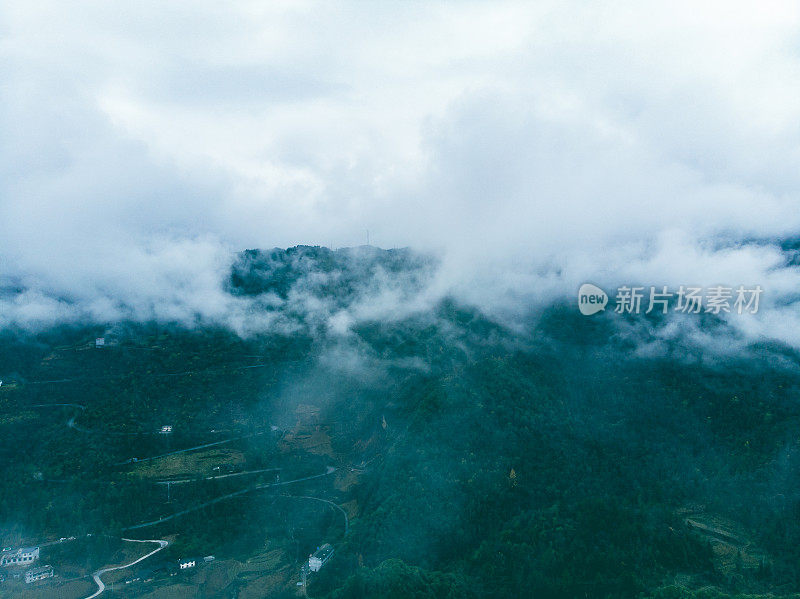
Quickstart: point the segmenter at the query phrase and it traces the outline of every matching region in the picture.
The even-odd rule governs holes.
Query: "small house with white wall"
[[[331,545],[326,543],[317,549],[313,554],[309,556],[308,565],[310,570],[314,572],[318,572],[332,556],[335,551]]]
[[[197,563],[197,558],[187,558],[179,560],[179,567],[181,570],[190,569],[196,567]]]
[[[25,582],[29,584],[41,580],[55,576],[53,566],[47,565],[39,567],[30,569],[25,572]]]
[[[39,546],[34,547],[22,547],[15,550],[12,549],[3,551],[0,555],[0,566],[10,567],[17,566],[27,566],[39,559]]]

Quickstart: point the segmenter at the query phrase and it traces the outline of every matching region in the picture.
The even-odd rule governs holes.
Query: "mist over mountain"
[[[798,202],[797,7],[778,1],[762,11],[707,3],[645,8],[633,2],[613,9],[573,3],[502,3],[430,7],[269,5],[179,5],[165,11],[145,2],[118,12],[90,2],[78,11],[47,2],[3,7],[0,103],[0,287],[26,290],[0,306],[0,323],[28,326],[86,319],[224,320],[239,307],[223,291],[232,255],[244,248],[290,247],[300,243],[338,248],[371,243],[435,254],[441,265],[431,293],[456,296],[488,310],[515,310],[569,296],[586,280],[611,289],[623,285],[762,285],[765,311],[751,323],[733,322],[744,334],[772,336],[797,346],[796,270],[776,244],[800,232]]]
[[[388,596],[453,597],[519,597],[522,592],[536,597],[732,597],[744,592],[788,597],[800,585],[798,450],[800,356],[788,344],[744,342],[734,352],[714,351],[685,337],[662,339],[659,351],[646,350],[669,316],[602,314],[584,318],[571,300],[533,309],[513,326],[453,297],[421,305],[418,298],[435,272],[436,260],[406,250],[295,248],[240,252],[226,278],[226,294],[248,303],[245,318],[268,324],[242,334],[209,322],[126,321],[70,324],[33,331],[9,327],[0,332],[2,459],[14,461],[16,474],[1,487],[0,526],[4,546],[56,539],[45,555],[60,568],[61,593],[88,594],[92,583],[80,576],[126,554],[122,537],[167,539],[169,546],[152,564],[120,575],[132,596],[177,591],[215,596],[293,596],[301,561],[324,541],[336,547],[331,563],[309,578],[308,595],[329,598]],[[168,575],[170,564],[187,555],[214,553],[215,563],[193,574]],[[733,338],[725,322],[700,313],[691,327],[712,336]],[[31,437],[39,440],[22,455],[16,447]],[[75,536],[74,546],[59,548],[58,538]],[[346,530],[340,513],[323,502],[339,505],[347,516]],[[369,310],[381,297],[391,308]],[[168,435],[157,433],[165,423],[174,428]]]
[[[800,7],[791,1],[586,4],[578,1],[420,3],[210,2],[62,3],[47,0],[0,5],[0,466],[0,597],[78,599],[113,597],[248,599],[276,598],[800,599],[800,593],[800,75]]]

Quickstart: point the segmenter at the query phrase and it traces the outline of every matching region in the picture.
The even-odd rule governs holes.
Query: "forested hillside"
[[[723,356],[678,343],[659,353],[637,351],[639,340],[607,313],[586,319],[569,304],[532,310],[514,327],[452,297],[378,320],[359,307],[388,289],[408,302],[424,282],[434,261],[404,251],[331,252],[320,247],[242,253],[228,281],[230,294],[254,299],[254,310],[273,313],[273,326],[245,335],[203,323],[105,323],[37,331],[7,330],[0,332],[0,457],[7,473],[0,488],[0,538],[4,546],[92,534],[94,539],[69,552],[67,571],[80,575],[113,560],[121,534],[172,540],[164,559],[214,553],[231,575],[204,586],[203,596],[295,596],[301,563],[324,540],[337,549],[329,565],[309,578],[308,596],[335,599],[366,597],[560,597],[640,598],[791,596],[800,590],[800,367],[797,354],[781,346],[761,345]],[[173,514],[179,515],[139,531],[130,528]],[[346,333],[329,323],[348,314]],[[197,451],[168,455],[180,449],[209,445]]]

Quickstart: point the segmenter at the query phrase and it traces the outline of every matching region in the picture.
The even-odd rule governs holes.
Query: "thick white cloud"
[[[236,310],[218,286],[233,249],[299,244],[358,245],[367,239],[384,247],[406,245],[444,253],[438,291],[451,290],[487,305],[571,294],[584,279],[606,284],[763,284],[773,304],[793,294],[800,278],[774,248],[736,245],[741,240],[785,237],[800,232],[800,63],[797,44],[800,16],[796,2],[615,3],[602,8],[580,3],[282,3],[138,2],[130,4],[34,2],[0,8],[0,281],[31,289],[3,306],[0,322],[43,322],[80,313],[102,320],[116,317],[123,302],[142,318],[222,317]],[[745,324],[748,334],[767,334],[800,344],[798,312],[789,305]]]

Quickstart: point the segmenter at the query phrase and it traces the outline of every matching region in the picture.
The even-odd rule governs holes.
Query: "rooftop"
[[[29,553],[34,552],[40,548],[37,546],[32,546],[28,547],[21,547],[16,549],[10,548],[4,548],[1,553],[18,553],[16,552]]]
[[[324,560],[329,557],[333,552],[333,547],[329,544],[326,543],[320,547],[314,552],[313,557],[320,558],[318,559]]]

